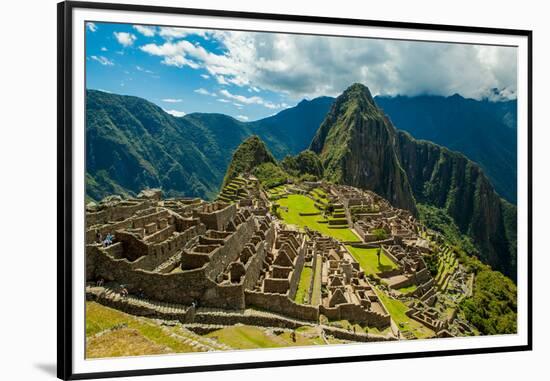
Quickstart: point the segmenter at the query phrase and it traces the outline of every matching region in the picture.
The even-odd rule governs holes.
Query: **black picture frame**
[[[152,375],[258,368],[397,359],[524,351],[532,350],[532,148],[532,49],[533,33],[529,30],[508,29],[371,20],[293,15],[228,11],[141,5],[65,1],[57,4],[57,119],[57,246],[57,376],[61,379],[82,379]],[[72,203],[73,199],[72,188],[73,183],[72,138],[72,71],[72,11],[79,8],[102,10],[148,12],[170,14],[228,17],[232,18],[304,22],[319,24],[335,24],[374,27],[400,28],[501,35],[510,35],[527,37],[528,52],[527,75],[528,180],[527,189],[527,251],[527,302],[528,324],[526,345],[471,349],[439,350],[411,353],[403,353],[281,361],[268,361],[260,363],[243,362],[223,365],[213,365],[90,373],[75,373],[73,369],[72,356],[73,351],[72,336],[72,249],[73,238]]]

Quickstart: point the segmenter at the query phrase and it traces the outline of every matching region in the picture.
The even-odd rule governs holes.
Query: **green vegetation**
[[[431,272],[436,258],[437,267],[436,278],[440,287],[446,288],[445,274],[453,271],[458,262],[464,267],[466,271],[475,274],[475,281],[472,296],[464,299],[459,305],[459,309],[464,315],[482,334],[513,333],[517,332],[517,288],[513,281],[497,271],[492,270],[490,266],[483,264],[474,254],[478,253],[473,246],[470,239],[461,234],[451,218],[442,210],[424,205],[420,205],[419,210],[421,214],[421,219],[428,227],[441,232],[449,245],[440,255],[434,255],[433,258],[425,257],[426,262]]]
[[[470,238],[462,234],[452,218],[443,210],[430,205],[418,203],[417,206],[419,213],[419,220],[427,227],[442,234],[445,238],[445,240],[450,242],[454,246],[460,247],[464,250],[473,255],[478,253],[477,249]]]
[[[406,312],[409,308],[401,301],[391,298],[382,291],[374,289],[378,296],[390,314],[392,318],[402,331],[409,331],[415,335],[419,339],[432,337],[434,336],[434,332],[418,322],[409,318],[406,314]]]
[[[435,253],[431,253],[433,254],[425,255],[423,258],[429,271],[430,271],[431,276],[434,277],[437,275],[438,271],[438,266],[439,262],[438,257]]]
[[[292,346],[315,345],[325,344],[321,337],[310,337],[310,334],[303,334],[304,330],[295,330],[296,343],[293,341],[289,331],[278,335],[272,333],[268,333],[266,329],[250,326],[237,325],[217,330],[204,336],[213,338],[222,343],[230,346],[236,349],[245,349],[268,348]]]
[[[280,186],[287,183],[288,175],[277,165],[270,162],[268,163],[263,163],[253,169],[252,173],[258,178],[263,187],[267,189]]]
[[[322,275],[322,261],[319,255],[318,255],[315,268],[312,293],[311,298],[310,304],[315,305],[319,305],[321,301],[321,297]]]
[[[278,167],[276,160],[259,137],[255,136],[251,136],[239,145],[237,149],[234,152],[223,182],[224,186],[242,173],[251,173],[254,169],[262,164],[270,163],[274,167]],[[259,174],[264,176],[264,180],[268,182],[272,180],[268,173],[266,173],[269,167],[264,167],[259,170]],[[280,185],[281,184],[276,184],[272,186]]]
[[[304,195],[292,194],[285,198],[280,199],[276,202],[280,205],[279,210],[281,217],[285,223],[296,226],[301,228],[306,227],[337,239],[341,241],[359,241],[359,238],[349,229],[345,228],[343,229],[339,228],[333,229],[329,227],[327,221],[323,219],[321,215],[300,215],[300,213],[320,213],[321,211],[315,206],[315,202],[310,198]]]
[[[372,234],[374,234],[377,240],[383,240],[388,238],[388,231],[387,233],[385,229],[373,229],[372,232]]]
[[[126,355],[121,349],[132,343],[139,345],[134,350],[140,349],[145,355],[162,349],[161,353],[174,352],[176,353],[197,351],[196,349],[181,341],[171,336],[159,326],[144,319],[137,318],[119,311],[106,307],[94,302],[86,302],[86,337],[91,338],[98,333],[109,330],[115,330],[120,327],[128,329],[118,334],[110,333],[104,340],[96,341],[94,337],[87,346],[87,353],[97,357],[108,357]]]
[[[301,273],[297,291],[296,293],[295,300],[296,302],[301,304],[305,303],[310,284],[313,272],[311,267],[304,266]]]
[[[444,291],[447,289],[449,281],[452,275],[458,267],[458,261],[455,256],[454,253],[450,247],[445,247],[442,252],[437,256],[438,260],[437,274],[434,280],[435,280],[436,284],[439,289]]]
[[[380,263],[377,255],[379,248],[363,248],[355,247],[348,245],[346,246],[355,259],[360,265],[367,275],[372,275],[376,276],[377,273],[397,268],[397,265],[391,261],[383,252],[380,252]]]
[[[126,356],[133,356],[154,355],[172,353],[172,351],[167,347],[157,344],[143,336],[140,332],[134,329],[121,328],[106,333],[100,336],[87,339],[86,346],[86,358],[104,358]]]
[[[323,166],[317,154],[310,150],[305,150],[294,156],[286,156],[281,163],[282,167],[290,174],[294,177],[301,180],[317,180],[322,178],[323,174]]]
[[[460,307],[469,321],[477,327],[482,334],[490,335],[495,334],[506,334],[517,333],[517,287],[511,280],[499,272],[491,271],[486,265],[481,265],[483,269],[479,271],[475,279],[475,284],[472,297],[467,298],[462,301]]]
[[[432,141],[437,144],[443,145],[465,154],[468,158],[481,165],[498,193],[514,203],[516,202],[517,178],[517,152],[516,148],[517,118],[517,104],[516,100],[496,102],[486,100],[476,101],[456,94],[450,97],[423,95],[412,97],[376,97],[376,102],[391,119],[395,126],[410,133],[417,138]]]
[[[209,113],[194,113],[181,117],[174,117],[152,103],[137,97],[120,95],[94,90],[86,90],[86,166],[87,174],[86,193],[89,200],[97,201],[108,195],[114,194],[134,196],[145,188],[161,188],[166,196],[188,196],[212,199],[217,195],[234,151],[246,139],[254,134],[260,136],[277,159],[296,154],[306,148],[332,103],[332,98],[322,97],[300,103],[295,107],[287,109],[271,117],[248,123],[238,121],[228,115]]]
[[[417,286],[413,284],[413,285],[407,287],[403,287],[396,290],[404,294],[407,294],[413,292],[417,289]]]

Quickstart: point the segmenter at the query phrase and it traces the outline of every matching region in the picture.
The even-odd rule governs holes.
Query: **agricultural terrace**
[[[314,328],[304,327],[295,331],[295,341],[293,341],[290,330],[286,330],[277,334],[268,329],[253,326],[239,325],[224,328],[207,334],[206,337],[210,338],[236,349],[274,348],[279,347],[315,345],[320,345],[325,344],[323,340]]]
[[[191,345],[182,337],[188,333],[183,333],[181,338],[176,337],[174,328],[163,327],[150,320],[136,317],[93,302],[86,302],[86,358],[98,358],[139,355],[190,352],[202,351]],[[196,336],[190,332],[190,336]]]
[[[451,278],[458,266],[458,261],[455,255],[450,247],[445,246],[442,252],[438,256],[438,272],[435,281],[439,289],[443,291],[447,290]]]
[[[359,238],[348,228],[336,227],[329,227],[328,220],[323,217],[322,211],[315,206],[315,201],[308,196],[296,194],[289,194],[286,198],[282,198],[276,201],[279,206],[279,213],[284,222],[290,225],[294,225],[301,228],[307,227],[310,229],[315,230],[323,234],[345,242],[359,242]]]
[[[372,275],[376,276],[376,274],[385,271],[391,270],[397,268],[397,265],[381,251],[380,256],[380,261],[378,258],[377,253],[379,249],[377,248],[364,248],[354,247],[350,245],[346,245],[347,249],[348,249],[355,259],[360,265],[367,275]]]
[[[409,332],[419,339],[434,337],[435,333],[424,325],[410,318],[406,315],[406,311],[410,308],[406,304],[401,301],[388,296],[385,292],[375,288],[376,293],[390,314],[392,318],[399,328],[402,333]]]

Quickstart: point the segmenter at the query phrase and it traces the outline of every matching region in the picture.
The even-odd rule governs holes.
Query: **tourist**
[[[114,236],[110,233],[108,233],[104,241],[103,242],[103,246],[105,247],[110,246],[113,242]]]

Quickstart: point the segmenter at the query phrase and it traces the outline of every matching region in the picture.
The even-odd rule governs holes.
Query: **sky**
[[[515,98],[517,83],[517,48],[490,46],[408,41],[253,32],[227,31],[88,22],[86,26],[86,88],[142,97],[158,105],[176,117],[195,112],[215,112],[230,115],[242,121],[250,121],[263,118],[295,105],[303,99],[312,99],[319,96],[337,96],[351,84],[359,82],[368,86],[373,95],[416,95],[425,94],[449,96],[455,94],[468,98],[498,100]]]

